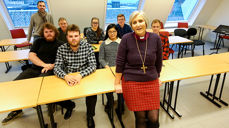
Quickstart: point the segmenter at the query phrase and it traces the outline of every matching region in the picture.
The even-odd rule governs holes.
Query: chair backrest
[[[197,33],[197,29],[195,28],[189,28],[187,31],[187,35],[188,37],[186,38],[190,39],[191,36],[195,36]]]
[[[188,23],[186,22],[178,22],[178,28],[188,28]]]
[[[187,35],[187,31],[184,29],[175,29],[174,31],[174,35],[177,36],[185,37]]]
[[[14,30],[10,30],[11,35],[13,39],[18,38],[26,38],[26,33],[25,35],[24,29],[12,29]]]
[[[87,29],[91,28],[89,27],[85,27],[83,33],[84,33],[84,37],[88,36],[86,34]]]

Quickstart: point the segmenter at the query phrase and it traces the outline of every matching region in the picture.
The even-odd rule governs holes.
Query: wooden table
[[[28,49],[24,50],[12,51],[0,52],[0,62],[4,62],[15,61],[24,60],[28,60],[28,55],[30,50]]]
[[[6,69],[5,73],[9,73],[7,72],[11,69],[12,65],[11,67],[8,62],[12,61],[27,60],[28,60],[28,55],[30,50],[28,49],[24,50],[12,51],[0,52],[0,64],[1,62],[5,62],[5,63],[7,70]]]
[[[109,69],[101,69],[97,70],[88,76],[84,77],[81,81],[79,85],[73,86],[68,86],[66,82],[62,79],[57,77],[58,76],[49,76],[44,78],[41,89],[37,104],[39,106],[43,104],[53,103],[61,101],[73,99],[90,96],[100,94],[106,93],[115,91],[114,90],[114,86],[113,85],[114,81],[114,77]],[[52,127],[55,127],[54,118],[52,114],[50,117]],[[44,122],[40,123],[44,125]],[[76,74],[78,73],[74,73],[72,74]]]
[[[27,41],[27,38],[19,38],[15,39],[5,39],[0,41],[0,46],[5,46],[16,45],[21,44],[26,41]]]
[[[93,48],[94,46],[94,52],[99,52],[100,48],[100,45],[102,44],[91,44]]]
[[[170,36],[168,37],[169,39],[169,44],[178,44],[179,45],[178,52],[178,58],[180,58],[180,56],[183,51],[184,47],[181,49],[181,45],[184,44],[189,43],[193,43],[193,41],[183,37],[177,36]],[[194,52],[192,47],[192,55],[194,55]]]
[[[38,78],[33,78],[29,79],[12,81],[8,82],[4,82],[0,83],[0,113],[23,109],[25,108],[29,108],[37,106],[37,101],[39,94],[40,89],[43,77],[36,77]]]

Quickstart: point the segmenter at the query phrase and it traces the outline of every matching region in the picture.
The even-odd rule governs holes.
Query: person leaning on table
[[[159,79],[162,66],[162,47],[160,38],[157,34],[145,32],[148,25],[147,18],[143,11],[135,11],[130,15],[129,23],[134,31],[123,36],[120,44],[118,50],[116,62],[116,70],[115,87],[116,93],[123,93],[124,99],[129,110],[134,111],[135,116],[136,120],[136,128],[159,128],[159,119],[160,97],[159,86],[160,84]]]
[[[84,40],[80,40],[80,30],[78,26],[73,24],[68,26],[66,31],[68,43],[66,43],[62,45],[58,48],[57,55],[54,68],[54,74],[63,79],[64,79],[69,86],[74,86],[78,84],[81,80],[84,77],[90,74],[96,70],[96,63],[95,56],[92,49],[91,45]],[[97,95],[93,95],[95,96],[90,96],[86,97],[87,117],[87,122],[88,128],[92,128],[96,127],[94,122],[93,117],[95,114],[95,108],[97,100]],[[72,75],[69,73],[74,73],[74,72],[78,72],[80,73],[76,75]]]
[[[28,68],[17,76],[15,80],[19,80],[37,77],[47,76],[49,75],[53,75],[53,71],[54,65],[55,60],[58,47],[64,43],[56,39],[58,35],[58,31],[55,26],[49,23],[45,23],[41,28],[40,34],[40,38],[39,38],[36,40],[35,40],[29,53],[29,59],[32,63],[32,67]],[[2,124],[6,124],[10,121],[22,115],[23,114],[22,110],[16,110],[18,111],[13,111],[9,113],[7,117],[2,121]],[[73,108],[75,107],[74,104],[70,103],[71,104],[66,104],[65,106],[61,106],[68,109],[69,108]],[[67,116],[70,114],[66,114],[65,112],[65,116]],[[32,83],[31,86],[33,86]]]

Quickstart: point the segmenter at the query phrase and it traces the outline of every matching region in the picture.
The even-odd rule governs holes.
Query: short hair
[[[151,24],[151,26],[155,23],[159,23],[160,25],[160,27],[162,22],[158,19],[154,19]]]
[[[55,33],[55,37],[56,39],[59,35],[59,33],[56,27],[52,24],[48,22],[46,23],[44,23],[39,33],[40,36],[43,37],[44,37],[44,31],[45,27],[47,29],[52,29]]]
[[[64,17],[60,17],[58,20],[58,23],[63,20],[67,22],[67,21]]]
[[[80,35],[80,29],[77,25],[73,24],[69,25],[68,26],[66,32],[68,36],[68,32],[70,31],[74,31],[79,32]]]
[[[45,2],[41,0],[37,2],[37,6],[39,3],[45,3]]]
[[[125,20],[125,18],[124,14],[118,14],[117,17],[118,20],[118,17],[124,17]]]
[[[110,24],[107,26],[106,33],[104,41],[105,40],[108,38],[109,38],[108,31],[112,28],[114,28],[117,32],[117,37],[121,38],[120,34],[119,33],[118,27],[114,24]]]
[[[132,28],[132,21],[138,16],[142,16],[146,24],[146,28],[148,25],[148,19],[143,11],[135,11],[130,15],[129,22],[129,23]]]

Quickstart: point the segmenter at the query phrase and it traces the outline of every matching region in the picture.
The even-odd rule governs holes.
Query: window
[[[130,21],[129,20],[129,17],[132,12],[138,10],[139,2],[139,0],[107,0],[106,18],[106,24],[112,23],[116,23],[117,21],[117,15],[120,14],[124,14],[125,16],[126,22]]]
[[[193,10],[196,6],[199,0],[175,0],[172,10],[170,13],[170,15],[168,17],[167,21],[185,21],[185,20],[187,21],[188,20],[190,15],[191,15]]]
[[[15,27],[28,27],[30,23],[30,19],[32,14],[36,13],[38,9],[37,8],[37,2],[40,0],[4,0],[4,3],[7,10],[14,26]],[[46,11],[48,11],[48,7],[46,7]],[[47,4],[46,0],[44,0],[46,4],[47,6]]]

